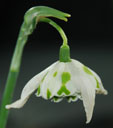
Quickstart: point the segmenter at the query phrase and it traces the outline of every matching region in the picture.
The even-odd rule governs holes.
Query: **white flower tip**
[[[14,108],[18,108],[18,109],[22,107],[19,107],[10,105],[6,105],[5,108],[8,109]]]
[[[103,92],[104,95],[107,95],[108,93],[107,89],[106,91],[105,89]]]
[[[86,116],[87,120],[86,119],[86,124],[90,123],[90,122],[92,118],[93,110],[91,111],[86,112]]]
[[[86,121],[86,125],[87,124],[91,121]]]
[[[10,105],[6,105],[5,107],[6,109],[10,109]]]
[[[5,107],[6,109],[17,108],[18,109],[24,107],[22,106],[11,105],[13,104],[9,105],[6,105]]]
[[[18,100],[15,102],[11,104],[5,106],[6,109],[17,108],[22,108],[28,99],[27,97],[26,99],[22,99]]]
[[[102,90],[98,90],[97,93],[100,94],[107,95],[108,93],[108,91],[104,89]]]
[[[91,119],[92,118],[86,120],[86,124],[90,123]]]
[[[20,108],[24,106],[20,106],[9,104],[11,105],[6,105],[5,107],[6,109],[17,108],[19,109]]]

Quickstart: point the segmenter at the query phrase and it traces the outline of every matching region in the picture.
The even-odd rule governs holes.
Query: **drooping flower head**
[[[69,46],[65,45],[66,46],[62,46],[60,50],[60,60],[56,62],[46,69],[32,78],[25,86],[22,91],[22,93],[20,99],[15,102],[11,104],[6,106],[7,109],[14,108],[21,108],[27,101],[31,94],[35,91],[37,92],[35,93],[37,97],[42,97],[47,100],[49,99],[54,102],[59,102],[65,98],[69,101],[67,102],[74,102],[78,100],[78,99],[83,100],[83,104],[85,108],[87,119],[87,123],[89,123],[91,119],[95,102],[95,94],[97,93],[104,94],[106,95],[107,93],[102,84],[100,77],[93,71],[78,61],[73,59],[70,59],[69,52]]]
[[[49,100],[49,99],[54,102],[59,102],[63,100],[63,98],[66,98],[68,102],[74,102],[78,100],[79,99],[83,101],[83,104],[85,109],[87,120],[86,124],[87,123],[89,123],[92,117],[92,115],[95,103],[95,94],[97,93],[104,94],[106,95],[107,93],[102,84],[100,77],[92,70],[83,64],[76,60],[70,58],[70,49],[67,43],[67,40],[65,35],[63,35],[64,33],[61,28],[58,28],[59,26],[52,22],[53,21],[46,18],[44,21],[49,22],[53,27],[57,26],[57,30],[60,31],[61,35],[62,36],[64,40],[63,44],[60,49],[59,57],[59,61],[56,62],[40,73],[35,76],[27,83],[23,89],[21,94],[20,99],[13,103],[9,105],[6,105],[6,109],[15,108],[22,108],[29,98],[31,94],[35,92],[35,93],[37,97],[41,97],[47,100]]]

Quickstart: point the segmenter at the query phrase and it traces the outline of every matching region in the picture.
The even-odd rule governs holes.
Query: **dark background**
[[[2,96],[5,83],[11,59],[18,35],[19,30],[23,20],[24,13],[31,7],[39,5],[44,5],[52,7],[71,14],[72,17],[66,22],[54,19],[64,30],[68,38],[68,42],[70,46],[71,50],[71,57],[80,61],[91,68],[99,74],[102,79],[105,88],[108,90],[109,94],[108,96],[98,95],[96,98],[96,103],[92,120],[90,124],[86,125],[85,122],[85,114],[83,106],[81,101],[78,101],[75,103],[68,104],[65,100],[58,104],[53,103],[49,101],[44,100],[41,98],[36,98],[33,94],[27,103],[22,109],[18,110],[11,110],[9,117],[7,128],[56,128],[60,127],[83,128],[113,128],[113,78],[113,56],[112,23],[112,1],[106,0],[87,0],[89,1],[80,0],[76,1],[76,0],[23,0],[21,1],[4,1],[0,2],[0,7],[1,11],[0,15],[0,29],[1,33],[0,40],[0,102]],[[49,25],[45,23],[40,23],[36,29],[30,37],[25,48],[22,61],[21,69],[19,77],[15,91],[13,101],[19,98],[22,89],[26,82],[32,77],[36,74],[43,70],[58,59],[59,48],[62,43],[61,38],[56,30]]]

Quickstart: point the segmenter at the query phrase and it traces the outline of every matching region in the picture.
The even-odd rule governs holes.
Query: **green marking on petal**
[[[70,96],[71,99],[74,100],[78,97],[75,96]]]
[[[100,87],[99,84],[98,80],[96,78],[95,76],[95,78],[97,85],[96,87],[99,88]]]
[[[58,103],[59,102],[64,98],[62,97],[54,96],[51,101]]]
[[[74,100],[76,99],[76,96],[70,96],[66,98],[69,100],[71,99]]]
[[[71,96],[67,97],[68,102],[70,103],[72,100],[73,102],[77,100],[77,97],[75,96]]]
[[[56,71],[53,75],[53,77],[56,77],[57,73]]]
[[[71,94],[70,93],[70,91],[64,86],[66,85],[62,85],[60,89],[57,93],[58,95],[62,95],[60,94],[65,93],[67,95]]]
[[[37,90],[37,95],[41,94],[40,93],[40,89],[41,85],[45,78],[48,72],[43,76],[43,78],[41,80],[40,84]]]
[[[51,93],[49,89],[47,89],[47,98],[49,99],[51,95]]]
[[[54,101],[58,101],[59,97],[55,96],[53,97]]]
[[[41,94],[40,93],[40,84],[37,91],[37,95]]]
[[[60,89],[57,93],[58,95],[62,95],[60,94],[65,93],[67,95],[71,94],[70,93],[70,91],[66,88],[65,84],[71,79],[71,76],[69,72],[63,72],[62,75],[62,85]]]
[[[93,73],[85,66],[83,66],[84,71],[88,74],[91,75],[93,75]]]
[[[93,73],[85,66],[83,66],[84,71],[88,74],[93,76],[95,78],[97,85],[96,87],[99,88],[99,83],[97,79]]]
[[[69,72],[63,72],[62,75],[62,84],[65,84],[70,80],[71,76]]]
[[[49,72],[47,72],[42,79],[41,82],[43,82],[45,78],[48,73]]]

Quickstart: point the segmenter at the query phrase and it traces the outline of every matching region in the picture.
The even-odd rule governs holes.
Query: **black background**
[[[40,5],[44,5],[52,7],[71,14],[71,16],[67,22],[61,21],[53,18],[64,30],[68,38],[68,42],[70,46],[71,50],[71,54],[72,58],[77,59],[87,65],[98,73],[102,79],[105,88],[108,90],[109,94],[108,96],[96,96],[96,103],[92,120],[90,124],[85,125],[85,114],[81,100],[75,103],[68,104],[65,100],[58,104],[51,103],[50,101],[46,101],[40,98],[37,98],[33,95],[25,106],[25,107],[19,110],[11,110],[9,117],[7,128],[51,128],[66,127],[76,128],[74,127],[83,128],[113,128],[113,103],[112,99],[113,95],[113,51],[112,28],[112,1],[106,0],[68,0],[23,0],[21,1],[1,1],[0,4],[1,13],[0,14],[0,32],[1,30],[0,42],[0,101],[2,96],[5,82],[7,75],[11,59],[18,35],[19,30],[23,20],[24,13],[31,7]],[[25,84],[29,79],[42,70],[43,70],[58,59],[58,54],[59,48],[62,43],[62,40],[57,31],[49,25],[45,23],[39,23],[36,29],[33,33],[29,38],[26,46],[24,51],[20,73],[19,77],[15,91],[13,101],[19,98],[22,89]]]
[[[72,40],[76,42],[72,45],[80,45],[75,41],[83,41],[83,45],[89,43],[90,45],[95,47],[95,45],[103,47],[109,47],[108,44],[110,45],[112,38],[112,1],[106,0],[93,0],[83,1],[85,0],[77,1],[70,0],[68,1],[64,0],[60,1],[52,0],[24,0],[22,1],[2,1],[1,6],[1,19],[2,23],[0,28],[2,33],[1,38],[1,42],[8,42],[6,43],[0,43],[6,48],[7,44],[7,47],[11,47],[15,44],[19,30],[21,24],[22,24],[24,13],[31,7],[39,5],[44,5],[52,7],[71,14],[72,16],[67,23],[63,22],[64,21],[55,20],[56,22],[60,24],[68,36],[69,41],[70,45]],[[45,40],[51,41],[55,39],[60,40],[60,36],[58,36],[58,33],[50,26],[44,23],[41,23],[37,28],[32,36],[30,36],[29,41],[38,41],[36,40],[47,41]],[[38,46],[42,44],[37,43]],[[94,40],[95,44],[93,42]]]

